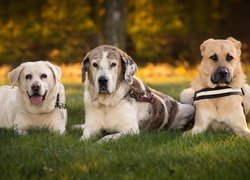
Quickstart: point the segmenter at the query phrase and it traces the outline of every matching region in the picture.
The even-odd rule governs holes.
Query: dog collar
[[[224,87],[207,88],[205,88],[195,92],[194,99],[194,101],[196,101],[204,99],[210,99],[224,97],[226,96],[237,95],[243,96],[244,94],[243,89],[234,89],[228,86],[222,86]]]
[[[66,109],[66,104],[65,104],[61,102],[60,101],[60,96],[61,95],[57,94],[56,105],[55,103],[55,108],[64,109]]]
[[[131,89],[129,92],[130,97],[134,98],[136,101],[143,102],[147,102],[152,104],[154,101],[153,94],[151,93],[148,95],[143,94],[136,92],[135,91]]]
[[[132,86],[129,87],[132,89],[130,89],[128,94],[137,101],[140,102],[146,102],[152,104],[154,103],[154,97],[152,93],[149,89],[150,88],[146,87],[146,90],[142,92],[140,92],[136,91],[134,87]]]

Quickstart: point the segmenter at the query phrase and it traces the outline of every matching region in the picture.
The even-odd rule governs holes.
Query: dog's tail
[[[170,129],[184,129],[190,125],[190,123],[192,124],[194,116],[195,110],[194,106],[189,104],[184,104],[177,102],[177,110],[174,118],[172,123],[170,127]]]
[[[181,92],[180,97],[180,102],[186,104],[193,104],[194,97],[195,91],[191,88],[187,88],[189,89],[185,89]]]
[[[188,129],[193,125],[194,121],[195,108],[193,105],[194,100],[193,102],[195,92],[192,88],[188,88],[183,90],[180,95],[180,102],[182,103],[177,102],[177,111],[175,117],[171,126],[171,129]]]

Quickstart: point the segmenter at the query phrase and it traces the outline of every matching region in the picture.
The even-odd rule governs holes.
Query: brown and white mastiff
[[[126,134],[134,134],[139,133],[139,130],[144,129],[152,130],[157,129],[174,129],[181,128],[192,118],[194,111],[193,106],[186,104],[182,104],[170,97],[148,87],[143,84],[142,81],[134,76],[137,70],[137,66],[130,56],[121,50],[113,46],[106,45],[102,45],[89,52],[84,58],[82,64],[82,79],[85,83],[84,94],[85,120],[85,124],[82,126],[84,130],[81,140],[84,140],[89,138],[102,130],[113,132],[114,134],[107,135],[101,139],[103,140],[114,139]]]

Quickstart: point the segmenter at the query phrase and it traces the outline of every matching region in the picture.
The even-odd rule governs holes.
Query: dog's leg
[[[247,118],[248,116],[247,120],[250,120],[249,117],[250,117],[249,114],[250,116],[249,110],[250,112],[250,86],[248,84],[244,84],[243,89],[242,87],[244,94],[243,99],[243,103],[244,107],[245,115],[248,115]]]
[[[60,125],[53,126],[51,129],[52,132],[56,132],[60,134],[61,135],[63,135],[64,134],[66,129],[64,125],[58,124]]]
[[[83,134],[80,140],[83,141],[87,140],[92,136],[98,133],[99,131],[100,133],[100,129],[92,128],[85,128],[83,132]]]
[[[13,125],[15,132],[17,132],[18,135],[26,135],[28,134],[27,129],[29,129],[30,126],[29,121],[25,121],[24,117],[20,115],[16,117],[14,121],[14,125]]]
[[[106,142],[110,140],[114,140],[126,135],[132,135],[137,134],[139,133],[139,129],[137,128],[133,129],[132,129],[128,131],[125,131],[109,135],[104,136],[103,138],[98,141],[98,143]]]
[[[200,110],[197,109],[195,116],[195,121],[194,126],[191,130],[184,132],[183,136],[194,135],[199,134],[206,131],[208,127],[211,123],[213,120],[210,116],[210,114],[205,110],[204,112],[202,108],[198,109]]]
[[[116,139],[121,138],[119,137],[126,135],[123,133],[114,133],[116,134],[107,135],[102,138],[98,141],[98,143],[107,142],[107,141]]]
[[[235,110],[237,112],[242,112],[240,113],[234,113],[230,114],[225,118],[223,122],[231,128],[235,134],[239,135],[240,137],[244,137],[249,140],[250,140],[250,132],[247,126],[246,119],[244,114],[240,106],[239,111]]]

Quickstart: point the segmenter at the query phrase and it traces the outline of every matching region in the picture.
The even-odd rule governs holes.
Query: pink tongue
[[[35,95],[31,96],[31,103],[35,105],[38,105],[42,103],[42,96],[38,95]]]

